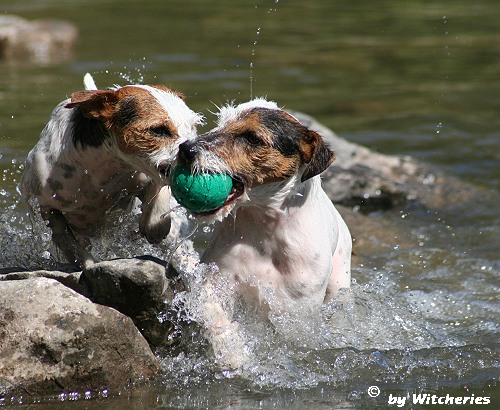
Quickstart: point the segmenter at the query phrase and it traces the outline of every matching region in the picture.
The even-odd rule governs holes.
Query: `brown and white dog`
[[[191,166],[192,172],[225,173],[233,178],[233,190],[225,204],[214,211],[199,216],[204,219],[220,219],[201,259],[204,263],[215,263],[229,287],[222,285],[223,293],[232,287],[235,297],[269,317],[291,312],[295,318],[305,317],[307,311],[319,313],[322,304],[331,300],[341,288],[350,288],[351,237],[347,226],[322,188],[319,174],[334,161],[334,153],[328,149],[320,135],[304,126],[294,117],[265,99],[256,99],[240,105],[223,107],[219,112],[217,127],[193,141],[184,142],[179,149],[179,162]],[[216,278],[207,278],[201,315],[217,359],[221,367],[235,368],[244,364],[246,360],[244,343],[232,318],[231,311]]]
[[[170,210],[169,169],[177,154],[179,144],[196,136],[196,126],[202,123],[202,117],[187,107],[181,95],[164,86],[132,85],[122,87],[116,86],[106,90],[98,90],[91,76],[87,74],[84,79],[85,90],[72,93],[71,98],[62,102],[54,109],[37,145],[29,152],[20,186],[21,194],[27,199],[36,198],[42,216],[52,231],[52,238],[71,264],[87,267],[95,261],[90,251],[89,238],[97,235],[108,217],[108,211],[117,208],[127,209],[137,196],[142,202],[142,213],[139,226],[142,234],[152,243],[160,242],[169,233],[171,221],[169,216],[162,217]]]

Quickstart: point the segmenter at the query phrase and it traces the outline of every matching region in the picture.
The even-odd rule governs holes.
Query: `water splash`
[[[210,347],[205,340],[200,311],[203,298],[202,289],[204,278],[214,276],[217,267],[201,264],[196,271],[192,272],[189,279],[189,291],[176,295],[175,306],[183,312],[181,316],[191,322],[191,326],[184,330],[184,349],[176,355],[164,355],[162,361],[165,377],[174,384],[187,385],[209,379],[232,378],[237,375],[258,388],[311,388],[321,383],[348,384],[354,382],[362,374],[389,380],[408,379],[418,379],[426,365],[419,358],[428,356],[437,369],[444,359],[441,354],[454,356],[453,346],[459,349],[460,343],[444,334],[393,290],[395,285],[389,281],[362,285],[354,283],[351,290],[345,292],[336,301],[324,306],[318,320],[305,320],[300,328],[291,328],[287,316],[273,317],[274,326],[240,304],[235,307],[234,318],[239,324],[239,329],[252,356],[251,364],[237,371],[218,371],[209,353]],[[456,377],[463,371],[466,364],[457,362],[447,371]],[[229,288],[221,283],[222,294],[227,294]],[[493,360],[492,353],[485,360]]]
[[[256,52],[256,48],[258,44],[258,40],[261,33],[261,27],[258,27],[256,31],[255,38],[253,42],[253,47],[251,53],[251,60],[249,65],[250,73],[250,99],[254,99],[254,80],[255,82],[254,75],[254,60]],[[267,11],[268,16],[274,12],[277,12],[277,7],[270,7]],[[275,5],[279,4],[279,0],[274,0]],[[255,8],[257,9],[258,7],[256,4]]]
[[[117,70],[115,71],[106,69],[104,70],[96,71],[96,73],[105,74],[108,76],[115,76],[124,81],[126,82],[122,84],[120,80],[118,85],[122,85],[143,84],[145,83],[145,76],[148,71],[150,66],[152,65],[152,61],[147,61],[146,57],[143,57],[139,60],[129,59],[130,68],[125,65],[122,70]],[[97,85],[99,89],[100,88],[98,83]]]
[[[253,88],[254,80],[253,71],[254,65],[253,61],[255,56],[255,52],[258,41],[256,37],[253,43],[253,48],[251,52],[251,56],[250,69],[250,99],[253,99]],[[261,28],[259,27],[256,32],[256,36],[258,37],[260,34]]]
[[[205,336],[200,311],[203,300],[203,281],[217,273],[215,266],[199,264],[191,240],[184,240],[172,259],[186,284],[187,290],[176,295],[171,309],[165,312],[163,318],[177,322],[182,344],[174,350],[166,348],[157,352],[162,362],[165,386],[206,386],[229,379],[242,384],[245,390],[259,392],[264,388],[311,389],[324,384],[347,389],[350,395],[365,388],[363,384],[374,379],[385,385],[405,385],[413,389],[435,385],[445,380],[458,386],[464,379],[470,384],[477,380],[491,380],[496,366],[498,325],[493,319],[498,311],[495,287],[495,268],[480,260],[467,264],[466,281],[460,280],[464,265],[463,254],[447,261],[444,267],[432,261],[442,257],[427,229],[418,225],[414,232],[419,247],[410,251],[410,260],[405,259],[402,249],[391,249],[378,268],[355,264],[352,288],[324,307],[319,314],[297,325],[289,315],[277,314],[268,321],[238,302],[233,313],[252,359],[250,364],[237,372],[221,371],[216,367]],[[36,215],[33,233],[27,213],[27,207],[13,188],[17,183],[22,172],[22,164],[14,163],[3,175],[4,188],[1,193],[0,234],[3,239],[0,267],[17,265],[29,269],[52,269],[58,266],[58,255],[50,240],[50,230]],[[133,214],[117,215],[117,223],[98,241],[94,241],[94,249],[102,260],[148,254],[164,259],[172,257],[172,247],[150,245],[138,232],[138,210]],[[191,233],[196,224],[187,217],[182,224],[182,210],[175,209],[173,235],[184,238]],[[420,287],[401,287],[401,277],[411,275],[412,262],[420,265],[425,254],[425,269],[419,269]],[[210,235],[210,229],[200,229],[192,238],[196,244],[203,235]],[[223,280],[218,289],[223,298],[230,288]],[[463,287],[435,285],[445,278],[448,283],[463,283]],[[272,292],[266,295],[268,303],[278,303]],[[403,266],[399,272],[391,272],[390,266]],[[468,289],[474,289],[476,296],[472,297]],[[431,283],[427,289],[424,282]]]
[[[443,123],[441,122],[439,122],[436,126],[436,134],[439,134],[441,131],[443,127]]]

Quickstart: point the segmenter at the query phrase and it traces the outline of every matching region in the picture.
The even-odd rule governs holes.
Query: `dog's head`
[[[194,140],[183,143],[179,150],[179,162],[190,166],[193,172],[212,172],[229,174],[233,180],[233,190],[224,205],[211,213],[218,216],[230,212],[236,204],[271,206],[277,198],[283,199],[304,182],[324,171],[335,159],[334,153],[327,147],[319,134],[303,125],[293,116],[277,107],[275,103],[260,99],[256,99],[249,102],[235,106],[230,105],[222,108],[219,113],[217,127]]]
[[[105,90],[89,90],[76,92],[71,95],[71,100],[65,107],[76,109],[73,118],[73,142],[84,148],[90,146],[95,147],[106,144],[122,159],[137,170],[145,173],[158,183],[164,182],[168,176],[171,164],[177,154],[179,144],[196,137],[196,126],[203,123],[203,117],[189,109],[181,95],[163,86],[132,85]]]

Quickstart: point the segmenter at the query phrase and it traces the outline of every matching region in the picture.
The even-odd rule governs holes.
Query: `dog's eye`
[[[238,137],[243,139],[248,143],[253,146],[262,145],[262,141],[255,132],[250,131],[246,131],[238,135]]]
[[[172,134],[168,127],[164,126],[155,126],[150,128],[150,132],[156,136],[156,137],[167,138],[172,136]]]

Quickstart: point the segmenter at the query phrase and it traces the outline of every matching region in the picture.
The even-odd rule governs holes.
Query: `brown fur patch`
[[[160,138],[155,136],[149,130],[146,124],[134,124],[134,126],[128,127],[122,130],[115,130],[114,133],[117,137],[117,144],[120,150],[126,154],[135,155],[143,153],[154,153],[169,145],[174,143],[177,138]],[[169,126],[167,123],[165,126]]]
[[[286,156],[275,147],[277,137],[264,125],[258,112],[251,112],[242,118],[231,122],[218,132],[214,133],[208,144],[212,153],[223,160],[234,174],[244,180],[245,184],[249,187],[285,179],[291,176],[297,172],[302,162],[298,151],[291,155]]]
[[[76,92],[71,95],[71,102],[65,105],[66,108],[80,107],[85,117],[102,121],[112,115],[114,106],[118,100],[118,96],[114,91],[106,90],[95,90],[90,91],[80,91]]]
[[[268,146],[258,147],[253,147],[245,146],[240,142],[237,141],[232,147],[228,146],[221,147],[211,151],[224,160],[233,173],[242,178],[248,187],[252,187],[258,185],[285,179],[296,173],[300,165],[300,160],[298,156],[289,157],[285,157],[277,150]]]

